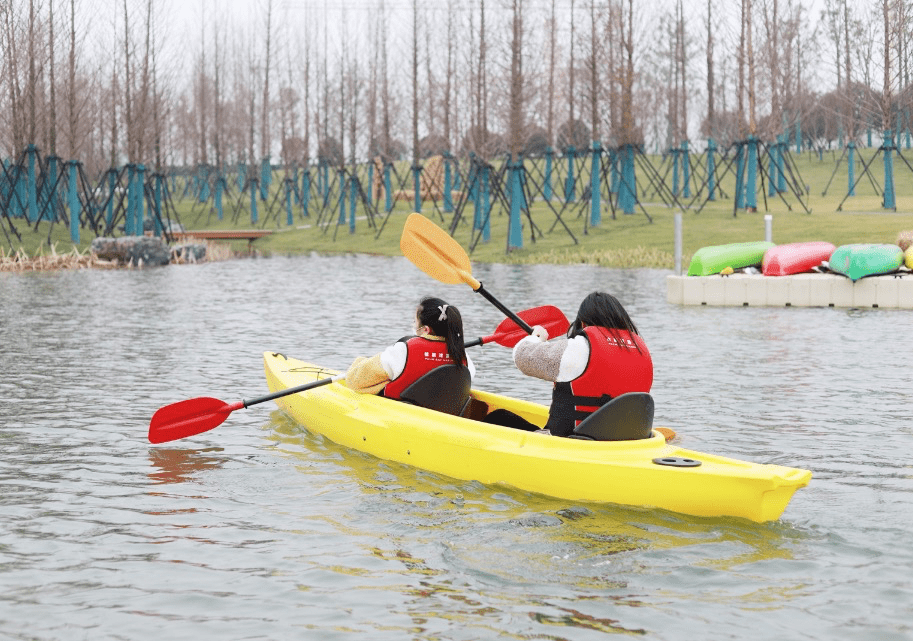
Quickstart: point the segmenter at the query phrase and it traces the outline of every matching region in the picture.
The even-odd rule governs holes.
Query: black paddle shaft
[[[517,315],[506,307],[484,288],[481,282],[478,289],[474,290],[475,291],[483,296],[509,318],[529,334],[532,334],[532,327],[531,327]]]

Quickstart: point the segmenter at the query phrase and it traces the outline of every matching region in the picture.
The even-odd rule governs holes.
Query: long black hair
[[[610,334],[615,338],[619,346],[627,344],[620,335],[619,330],[627,331],[631,335],[639,335],[638,329],[620,302],[613,296],[607,293],[596,291],[586,296],[579,307],[576,319],[569,327],[567,337],[572,338],[583,333],[583,324],[602,327],[608,329]],[[641,352],[640,346],[635,342],[636,349]]]
[[[427,326],[432,334],[444,338],[448,353],[457,365],[462,366],[466,358],[463,333],[463,323],[459,310],[455,307],[438,298],[429,296],[424,298],[420,301],[416,314],[419,324]]]

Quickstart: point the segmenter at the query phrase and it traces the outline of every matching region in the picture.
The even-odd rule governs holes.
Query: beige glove
[[[549,340],[548,332],[544,327],[537,325],[532,327],[532,331],[533,330],[531,335],[537,337],[541,342],[545,342]]]

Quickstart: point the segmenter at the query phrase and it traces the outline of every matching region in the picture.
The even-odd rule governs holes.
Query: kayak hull
[[[766,276],[783,276],[807,272],[813,268],[828,260],[837,247],[833,244],[825,241],[812,241],[778,245],[769,249],[765,252],[762,264],[762,273]]]
[[[753,463],[687,450],[668,444],[657,431],[651,438],[635,441],[599,442],[562,438],[492,425],[468,418],[451,416],[374,395],[357,394],[341,381],[276,399],[277,405],[304,427],[336,443],[386,460],[398,462],[458,479],[504,485],[561,499],[659,508],[697,516],[737,516],[760,522],[779,519],[796,490],[808,484],[812,474],[807,470]],[[265,372],[270,391],[277,391],[338,374],[318,366],[270,352],[264,353]],[[504,407],[541,426],[546,422],[548,407],[474,389],[471,414]],[[682,460],[701,461],[697,467],[680,467],[667,464]]]
[[[898,245],[886,244],[849,244],[837,247],[829,261],[829,269],[834,272],[845,276],[854,282],[864,277],[891,273],[898,270],[904,263],[904,252]]]
[[[775,243],[764,241],[756,241],[704,247],[695,252],[691,260],[687,276],[705,276],[719,273],[730,266],[733,270],[761,264],[766,251],[773,247]]]

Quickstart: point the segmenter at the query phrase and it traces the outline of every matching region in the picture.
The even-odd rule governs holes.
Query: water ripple
[[[468,336],[488,335],[503,317],[467,287],[436,284],[403,258],[311,255],[147,270],[6,275],[0,278],[0,625],[8,638],[55,639],[339,638],[426,639],[540,638],[586,640],[621,633],[673,641],[705,637],[781,639],[912,638],[909,521],[913,510],[913,465],[906,454],[912,432],[909,366],[911,313],[885,310],[689,308],[665,304],[665,271],[570,267],[479,265],[473,275],[513,310],[554,303],[572,317],[583,295],[594,288],[612,291],[629,307],[654,356],[657,421],[674,429],[684,447],[812,470],[815,476],[776,524],[692,517],[646,508],[585,505],[435,475],[340,448],[264,405],[234,412],[223,425],[190,439],[154,447],[145,440],[150,416],[163,404],[199,395],[232,401],[266,394],[261,352],[272,349],[339,369],[410,331],[412,305],[425,294],[439,295],[462,309]],[[490,345],[474,351],[479,387],[548,403],[550,387],[516,373],[506,349]]]

